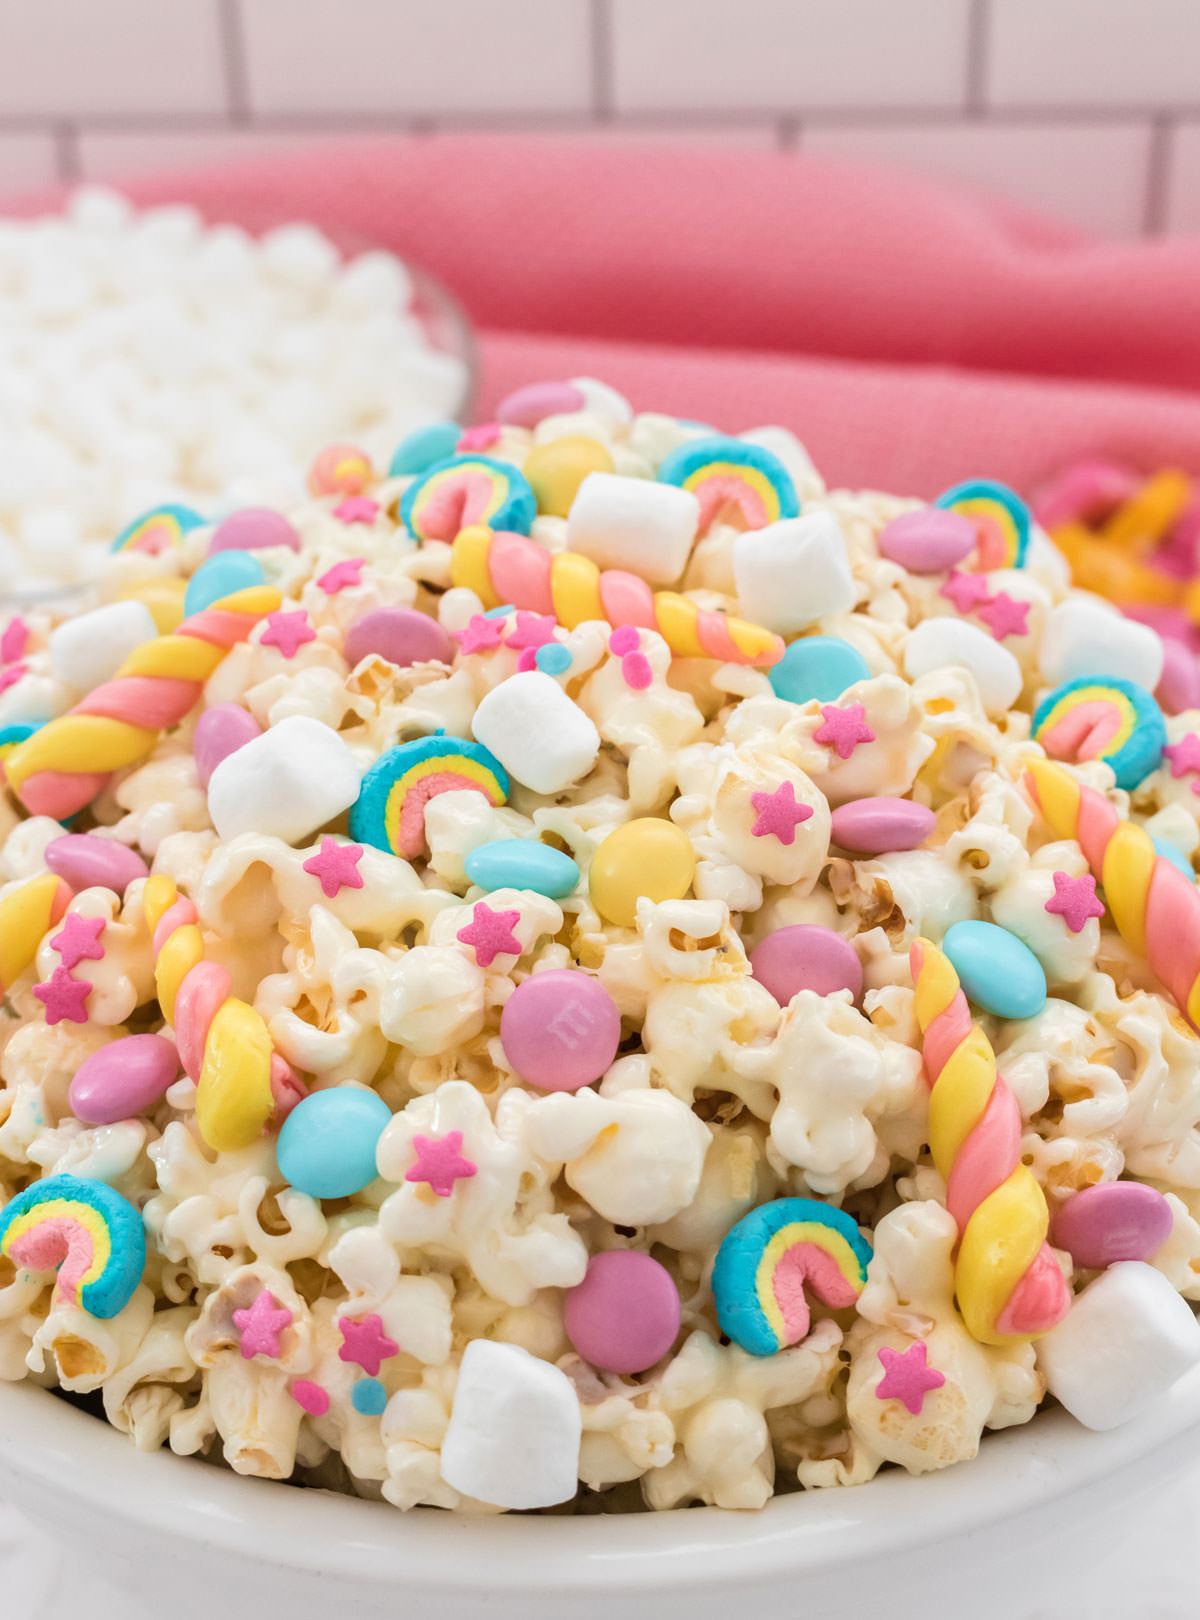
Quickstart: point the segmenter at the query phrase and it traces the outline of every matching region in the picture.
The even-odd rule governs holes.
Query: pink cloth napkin
[[[625,391],[639,408],[662,409],[734,430],[773,421],[797,431],[829,481],[931,495],[961,477],[987,473],[1028,489],[1068,460],[1099,451],[1144,467],[1173,463],[1200,473],[1200,240],[1102,243],[1022,211],[916,177],[776,154],[620,146],[539,138],[472,136],[333,144],[240,166],[139,180],[127,188],[138,201],[190,200],[210,218],[256,227],[309,217],[347,243],[375,242],[424,264],[456,292],[480,327],[482,374],[476,415],[484,420],[500,395],[522,382],[585,373],[600,375]],[[21,213],[55,199],[27,200]]]

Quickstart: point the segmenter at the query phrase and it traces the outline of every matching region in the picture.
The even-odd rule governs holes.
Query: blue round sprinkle
[[[1194,882],[1196,874],[1190,863],[1178,848],[1165,839],[1158,837],[1153,837],[1152,842],[1156,852],[1177,868],[1190,882]]]
[[[983,1010],[1005,1019],[1027,1019],[1037,1014],[1045,1004],[1047,993],[1045,973],[1037,957],[1021,939],[1004,928],[988,922],[969,920],[954,924],[943,937],[942,949],[956,972],[967,999]]]
[[[813,636],[794,641],[786,650],[781,660],[768,671],[769,681],[777,696],[800,705],[813,699],[828,703],[837,700],[850,685],[869,677],[870,671],[866,661],[856,649],[839,637]]]
[[[200,566],[187,585],[184,601],[185,617],[201,612],[222,598],[248,588],[262,585],[265,581],[265,575],[261,562],[250,552],[232,549],[218,552]]]
[[[535,661],[538,669],[551,675],[557,675],[566,672],[571,666],[572,656],[568,648],[560,643],[550,643],[539,647],[535,654]]]
[[[579,866],[570,856],[552,846],[531,839],[509,838],[490,842],[475,847],[465,858],[465,871],[472,884],[489,892],[501,889],[525,889],[556,899],[572,893],[580,881]]]
[[[386,1388],[379,1380],[372,1378],[365,1378],[358,1381],[354,1386],[351,1397],[353,1407],[360,1414],[366,1416],[379,1416],[384,1412],[388,1399]]]
[[[409,476],[422,473],[429,467],[454,455],[463,430],[459,424],[450,421],[427,424],[417,429],[404,438],[394,453],[388,469],[389,477]]]
[[[490,619],[507,617],[513,614],[516,610],[514,604],[505,604],[485,612],[484,617]]]
[[[376,1093],[354,1086],[339,1086],[308,1094],[286,1117],[277,1141],[277,1159],[282,1176],[296,1189],[318,1199],[347,1197],[357,1192],[376,1178],[376,1150],[379,1138],[392,1117],[389,1107]]]

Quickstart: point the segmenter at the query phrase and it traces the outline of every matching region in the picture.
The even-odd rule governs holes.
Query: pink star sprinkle
[[[364,853],[363,846],[351,843],[344,844],[329,836],[324,836],[319,851],[303,864],[303,870],[319,879],[323,894],[328,898],[335,898],[343,887],[362,889],[365,881],[357,868]]]
[[[360,495],[348,495],[333,510],[333,516],[345,525],[356,524],[373,525],[381,509],[378,502]]]
[[[358,1366],[371,1378],[378,1376],[382,1362],[398,1354],[400,1346],[385,1333],[381,1317],[376,1313],[359,1318],[342,1317],[338,1323],[344,1341],[338,1352],[339,1360]]]
[[[459,941],[474,948],[478,965],[486,968],[490,966],[499,954],[521,955],[523,948],[511,929],[520,920],[520,912],[516,910],[493,911],[485,902],[475,903],[471,922],[458,931],[456,936]]]
[[[482,614],[477,614],[472,616],[465,627],[451,633],[460,642],[460,651],[466,656],[480,651],[497,649],[501,644],[506,621],[499,618],[489,618]]]
[[[0,671],[0,694],[7,690],[21,679],[27,671],[27,665],[23,662],[17,662]]]
[[[498,423],[490,422],[468,428],[461,435],[456,446],[456,453],[466,453],[483,451],[498,442],[501,436],[501,428]]]
[[[316,583],[327,595],[333,595],[350,586],[358,586],[362,583],[361,574],[367,560],[360,558],[340,560],[318,578]]]
[[[625,655],[621,662],[621,672],[627,686],[634,690],[644,690],[653,684],[653,671],[647,656],[638,650]]]
[[[64,1020],[82,1024],[89,1022],[84,1004],[93,987],[90,983],[72,978],[67,968],[61,965],[56,967],[49,981],[32,986],[32,993],[45,1006],[45,1020],[48,1025],[54,1025]]]
[[[83,959],[101,960],[105,953],[99,937],[107,925],[104,917],[87,918],[77,913],[68,913],[59,932],[50,940],[50,948],[61,955],[63,969],[71,970]]]
[[[0,663],[8,663],[21,657],[29,638],[30,632],[24,620],[18,615],[11,620],[0,637]]]
[[[849,758],[860,743],[875,741],[876,734],[865,722],[865,709],[863,704],[852,704],[842,708],[828,703],[820,708],[824,723],[813,735],[814,741],[832,746],[841,760]]]
[[[260,638],[261,644],[277,646],[286,660],[294,658],[300,646],[316,639],[316,632],[311,625],[306,612],[302,609],[291,612],[276,611],[268,615],[265,629]]]
[[[985,576],[966,573],[955,569],[939,589],[939,594],[952,602],[960,614],[969,612],[990,599],[990,589]]]
[[[1060,870],[1053,874],[1055,893],[1045,904],[1045,912],[1063,917],[1071,933],[1076,934],[1081,932],[1089,918],[1103,916],[1106,909],[1097,896],[1095,879],[1089,873],[1075,879]]]
[[[270,1290],[262,1289],[249,1309],[242,1309],[233,1311],[233,1322],[241,1333],[240,1348],[242,1357],[249,1360],[259,1353],[277,1359],[281,1354],[279,1336],[293,1321],[293,1313],[285,1307],[279,1306]]]
[[[876,1386],[875,1394],[879,1400],[899,1399],[912,1415],[920,1415],[926,1393],[945,1385],[945,1375],[927,1366],[927,1346],[922,1342],[916,1342],[902,1354],[884,1346],[877,1354],[886,1373]]]
[[[554,640],[554,633],[557,627],[557,621],[553,615],[541,615],[527,610],[520,610],[504,622],[510,627],[504,643],[511,648],[534,650]]]
[[[1027,622],[1032,603],[1014,599],[1002,590],[975,609],[977,616],[987,624],[994,638],[1001,641],[1011,635],[1024,636],[1029,633]]]
[[[474,1177],[477,1172],[477,1165],[461,1156],[462,1132],[455,1130],[440,1138],[428,1138],[420,1134],[414,1135],[413,1141],[418,1161],[407,1171],[405,1182],[427,1182],[438,1198],[451,1196],[457,1180]]]
[[[761,792],[752,794],[751,803],[758,816],[751,830],[754,837],[775,836],[782,844],[790,846],[794,843],[796,826],[808,820],[813,814],[812,807],[797,802],[792,781],[785,781],[771,793]]]
[[[1200,739],[1195,732],[1189,732],[1177,743],[1166,745],[1161,752],[1170,761],[1172,778],[1177,778],[1193,773],[1200,773]]]
[[[329,1393],[321,1386],[309,1380],[297,1379],[290,1386],[291,1396],[309,1416],[321,1417],[327,1413],[331,1404]]]

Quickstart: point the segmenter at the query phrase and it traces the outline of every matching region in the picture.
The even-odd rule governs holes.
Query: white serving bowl
[[[1105,1434],[1089,1434],[1060,1411],[987,1439],[976,1462],[919,1479],[892,1471],[866,1486],[780,1497],[759,1515],[706,1510],[628,1516],[463,1518],[424,1509],[404,1515],[385,1505],[252,1480],[165,1452],[144,1456],[107,1426],[32,1385],[0,1385],[0,1491],[62,1548],[61,1566],[31,1613],[0,1604],[5,1620],[52,1620],[86,1611],[92,1620],[211,1620],[217,1613],[229,1620],[373,1620],[404,1615],[455,1620],[722,1620],[737,1617],[884,1615],[890,1620],[1014,1620],[1053,1615],[1068,1620],[1118,1611],[1080,1603],[1081,1583],[1107,1567],[1135,1582],[1166,1571],[1138,1567],[1196,1458],[1200,1415],[1200,1368],[1139,1422]],[[1138,1606],[1139,1615],[1194,1612]]]

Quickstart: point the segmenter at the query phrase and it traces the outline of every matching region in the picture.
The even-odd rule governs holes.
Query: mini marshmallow
[[[732,560],[740,613],[751,621],[784,635],[800,632],[824,617],[850,611],[857,594],[840,526],[832,513],[815,512],[740,533],[734,541]]]
[[[633,419],[633,410],[628,400],[614,388],[598,379],[587,377],[576,377],[569,380],[570,385],[578,389],[585,399],[585,411],[615,426],[628,425]]]
[[[1093,1430],[1109,1430],[1142,1414],[1178,1379],[1200,1361],[1200,1326],[1191,1308],[1163,1274],[1145,1262],[1132,1261],[1113,1264],[1083,1290],[1062,1323],[1037,1342],[1038,1361],[1050,1391],[1081,1424]]]
[[[922,622],[909,635],[904,648],[904,670],[911,680],[947,666],[964,666],[974,678],[985,709],[991,715],[1002,715],[1015,704],[1023,685],[1021,669],[1015,657],[983,630],[969,623],[947,617],[935,617]]]
[[[595,764],[601,741],[595,725],[552,676],[538,670],[517,673],[496,685],[479,703],[471,726],[476,739],[492,752],[512,777],[539,794],[559,793],[583,777]]]
[[[1049,686],[1056,686],[1065,681],[1089,675],[1127,679],[1153,693],[1162,675],[1164,659],[1162,642],[1155,630],[1129,619],[1111,607],[1091,599],[1075,597],[1061,603],[1048,614],[1039,657],[1040,671]]]
[[[58,678],[80,694],[87,693],[111,678],[132,651],[157,637],[158,631],[149,609],[141,602],[126,601],[112,603],[64,621],[51,633],[48,644],[51,669]]]
[[[547,1507],[572,1499],[576,1493],[582,1424],[580,1406],[573,1384],[560,1369],[513,1344],[475,1338],[464,1350],[450,1418],[441,1449],[441,1474],[447,1485],[466,1496],[505,1509],[524,1510]]]
[[[248,831],[271,835],[293,844],[307,838],[353,804],[359,791],[361,773],[353,755],[339,735],[323,723],[306,716],[290,716],[224,758],[213,771],[208,786],[209,814],[218,833],[225,841]]]
[[[691,492],[671,485],[604,472],[592,472],[582,481],[567,518],[567,548],[590,558],[602,568],[627,570],[654,584],[670,584],[679,579],[687,563],[700,521],[700,504]]]

